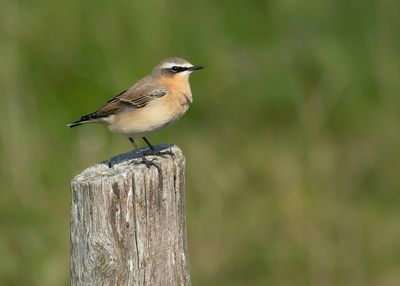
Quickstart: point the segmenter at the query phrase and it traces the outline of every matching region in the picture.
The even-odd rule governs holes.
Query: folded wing
[[[77,126],[89,122],[97,121],[99,119],[107,117],[127,110],[128,109],[135,109],[142,108],[149,104],[152,101],[158,98],[165,96],[168,92],[167,88],[161,85],[152,83],[140,83],[142,84],[137,84],[130,88],[122,92],[108,101],[103,107],[96,111],[81,117],[80,120],[71,123],[66,126],[71,127]]]

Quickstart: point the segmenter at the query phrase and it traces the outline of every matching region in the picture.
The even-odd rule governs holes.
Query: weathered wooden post
[[[190,285],[184,206],[184,193],[185,189],[184,176],[185,159],[180,149],[176,146],[158,145],[157,150],[170,149],[174,155],[157,156],[157,167],[132,164],[132,160],[138,160],[138,152],[132,152],[116,156],[112,160],[95,165],[87,169],[73,179],[72,184],[71,229],[71,285],[178,285]]]

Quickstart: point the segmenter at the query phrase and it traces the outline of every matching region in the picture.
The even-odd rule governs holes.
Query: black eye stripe
[[[185,71],[189,69],[188,67],[174,66],[170,68],[171,71],[177,73],[175,72],[180,72]]]

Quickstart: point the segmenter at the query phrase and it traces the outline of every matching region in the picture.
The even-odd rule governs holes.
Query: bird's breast
[[[184,111],[185,112],[186,112],[192,102],[193,101],[192,96],[190,92],[186,93],[184,92],[180,92],[177,99],[178,103],[182,108]]]

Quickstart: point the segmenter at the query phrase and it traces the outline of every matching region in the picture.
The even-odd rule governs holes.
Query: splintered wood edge
[[[98,179],[102,177],[109,177],[125,173],[129,173],[137,171],[148,172],[153,168],[158,168],[152,165],[149,169],[145,164],[138,164],[141,160],[140,155],[149,151],[149,148],[143,148],[136,151],[133,151],[117,155],[109,160],[98,163],[89,167],[73,178],[72,184],[77,183],[87,182]],[[155,146],[156,151],[170,151],[175,155],[173,156],[167,153],[163,155],[146,155],[146,159],[151,160],[155,158],[156,159],[155,164],[160,167],[165,164],[169,164],[175,161],[184,161],[184,157],[180,148],[175,145],[169,145],[164,144]]]

